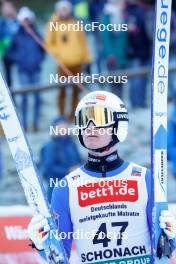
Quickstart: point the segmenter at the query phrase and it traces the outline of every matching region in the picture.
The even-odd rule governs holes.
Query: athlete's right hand
[[[37,215],[35,215],[31,220],[28,226],[28,235],[30,239],[31,239],[35,246],[38,250],[43,250],[44,248],[43,244],[46,239],[48,238],[49,234],[50,227],[49,227],[47,219],[43,216],[39,214]]]

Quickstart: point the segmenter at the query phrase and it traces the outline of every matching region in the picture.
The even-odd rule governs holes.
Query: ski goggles
[[[84,129],[88,127],[89,123],[92,121],[96,127],[107,127],[112,125],[117,121],[128,121],[128,113],[126,112],[114,112],[113,110],[99,106],[92,106],[80,110],[78,114],[75,118],[75,123],[80,129]]]

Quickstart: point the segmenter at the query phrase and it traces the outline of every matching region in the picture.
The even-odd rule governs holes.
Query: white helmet
[[[77,107],[75,113],[75,123],[79,130],[84,129],[87,127],[90,121],[93,121],[96,127],[108,127],[112,126],[114,128],[113,131],[112,141],[109,145],[102,149],[99,149],[96,151],[101,152],[119,142],[123,142],[126,138],[128,131],[128,113],[126,108],[124,104],[121,99],[112,93],[105,91],[95,91],[88,94],[82,98]],[[79,134],[79,139],[82,145],[85,147],[84,143],[82,139],[81,132]]]

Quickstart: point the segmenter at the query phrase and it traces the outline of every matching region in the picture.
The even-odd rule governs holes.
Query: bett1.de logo
[[[78,189],[78,200],[80,207],[84,207],[95,204],[111,202],[136,202],[138,199],[138,185],[137,181],[131,180],[126,180],[124,185],[124,181],[116,180],[110,181],[97,182],[89,184],[89,186],[85,185],[80,186],[76,189]]]

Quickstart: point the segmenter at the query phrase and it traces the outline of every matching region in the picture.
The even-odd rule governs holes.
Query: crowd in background
[[[128,31],[99,31],[98,29],[91,33],[93,35],[94,57],[91,53],[91,48],[88,41],[89,36],[86,32],[68,31],[51,31],[49,27],[42,39],[46,44],[47,48],[54,56],[58,61],[63,63],[70,71],[74,75],[79,74],[83,71],[89,72],[96,71],[99,73],[112,72],[123,69],[144,67],[151,64],[152,32],[149,30],[148,23],[154,20],[153,6],[145,5],[144,1],[136,0],[130,0],[126,1],[122,0],[94,1],[88,1],[58,1],[53,9],[53,14],[49,21],[58,22],[61,24],[72,24],[76,23],[78,19],[87,22],[99,22],[105,25],[110,24],[128,24]],[[5,1],[2,5],[2,17],[0,23],[0,54],[3,61],[7,83],[10,87],[13,86],[12,81],[12,65],[16,65],[18,69],[19,81],[22,86],[40,83],[40,73],[41,64],[44,58],[44,51],[27,30],[30,27],[39,36],[36,26],[37,21],[34,11],[27,7],[22,7],[17,11],[13,3],[9,1]],[[130,82],[129,97],[132,108],[146,107],[146,97],[147,77],[133,77]],[[69,119],[73,120],[73,113],[78,100],[79,91],[75,85],[73,88],[72,107]],[[27,99],[24,95],[22,102],[23,122],[25,129],[27,129]],[[34,126],[36,131],[38,121],[40,100],[38,95],[36,95],[35,102]],[[61,115],[64,115],[65,96],[65,90],[61,89],[58,104]],[[123,89],[122,84],[111,84],[111,91],[123,97]],[[60,66],[58,71],[61,76],[66,74]],[[152,24],[150,28],[154,28]],[[93,65],[95,66],[92,71]]]
[[[18,10],[12,1],[3,1],[1,8],[0,29],[0,55],[2,62],[5,76],[8,86],[12,89],[14,84],[12,80],[14,65],[17,69],[19,82],[22,88],[41,84],[42,64],[46,57],[47,51],[53,55],[59,63],[57,71],[60,76],[68,76],[68,70],[72,76],[83,73],[90,74],[94,72],[101,74],[107,73],[111,74],[119,70],[134,69],[141,69],[142,67],[151,66],[152,54],[152,44],[155,12],[154,11],[154,6],[146,4],[146,1],[138,0],[74,0],[70,1],[64,0],[60,0],[53,8],[53,13],[46,25],[47,30],[42,37],[37,28],[37,18],[34,11],[25,6]],[[43,174],[48,178],[48,171],[52,171],[53,177],[57,176],[61,177],[73,167],[80,164],[81,160],[76,148],[71,140],[66,139],[69,146],[65,151],[64,155],[52,158],[53,148],[64,146],[65,138],[58,137],[59,139],[54,138],[46,145],[42,148],[41,153],[42,166]],[[99,22],[105,25],[110,24],[128,24],[128,31],[96,31],[89,33],[81,31],[51,31],[49,27],[49,21],[58,22],[65,25],[74,24],[79,20],[83,20],[84,23],[91,22]],[[132,109],[147,107],[148,81],[148,75],[131,77],[128,83],[129,101]],[[57,103],[58,107],[58,117],[54,122],[55,125],[59,123],[65,124],[74,121],[74,111],[79,99],[80,91],[79,86],[72,84],[72,93],[70,113],[66,116],[66,99],[67,93],[66,88],[59,90]],[[41,108],[41,101],[40,94],[35,92],[33,95],[34,102],[33,113],[33,131],[38,131]],[[28,130],[29,121],[28,94],[22,94],[20,108],[22,116],[22,122],[25,130]],[[170,62],[174,64],[176,57],[176,24],[174,11],[172,16],[171,37],[171,51]],[[169,159],[176,162],[176,134],[170,130],[176,129],[176,111],[173,111],[173,115],[171,119],[173,125],[169,125],[169,132],[172,137],[172,148],[175,143],[175,149],[169,152]],[[109,84],[108,89],[119,96],[123,98],[123,84],[119,83]],[[175,97],[175,89],[174,74],[172,73],[169,78],[169,98]],[[73,164],[65,164],[67,155],[74,157]],[[43,47],[40,43],[44,43],[45,49]],[[176,170],[174,167],[174,173],[176,177]]]

